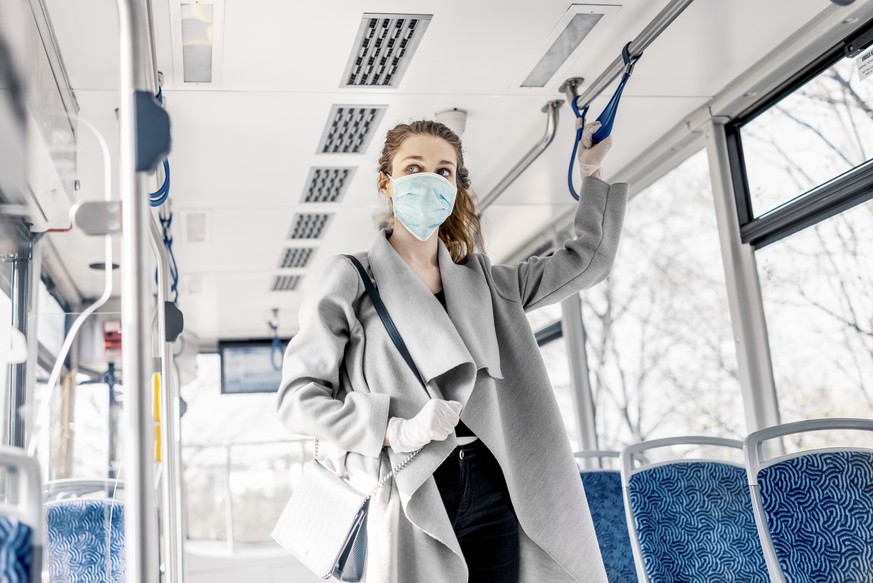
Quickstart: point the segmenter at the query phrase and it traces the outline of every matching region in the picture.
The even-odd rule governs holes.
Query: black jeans
[[[434,476],[448,514],[463,552],[470,574],[469,583],[517,583],[519,576],[519,554],[518,523],[501,469],[497,461],[480,439],[471,444],[457,447],[452,453],[435,471]]]

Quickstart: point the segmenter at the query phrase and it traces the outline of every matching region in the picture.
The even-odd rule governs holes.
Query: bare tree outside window
[[[823,417],[873,417],[873,214],[873,203],[868,202],[758,251],[757,256],[780,408],[784,422]],[[790,199],[850,169],[868,162],[873,154],[873,80],[860,81],[852,61],[840,61],[743,129],[743,144],[756,206],[766,209]]]
[[[631,200],[614,269],[607,281],[583,293],[583,318],[587,335],[587,350],[595,402],[599,447],[617,450],[628,444],[651,438],[700,433],[738,438],[745,434],[745,425],[707,162],[702,150]]]

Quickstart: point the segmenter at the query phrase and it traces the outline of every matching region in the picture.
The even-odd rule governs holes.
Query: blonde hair
[[[455,133],[442,123],[428,120],[420,120],[407,124],[400,124],[388,131],[379,161],[379,170],[386,175],[391,175],[391,163],[401,145],[408,137],[420,135],[432,136],[443,139],[455,149],[458,167],[456,173],[456,181],[458,189],[452,215],[439,227],[438,236],[446,246],[455,263],[462,263],[475,249],[477,242],[482,249],[483,245],[480,222],[476,212],[476,203],[474,195],[470,189],[469,170],[464,166],[461,140]],[[382,227],[394,226],[393,212],[390,206],[388,212],[381,220]]]

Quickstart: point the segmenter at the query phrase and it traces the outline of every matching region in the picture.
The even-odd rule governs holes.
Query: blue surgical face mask
[[[418,240],[427,241],[439,227],[452,213],[457,192],[457,187],[444,177],[434,173],[416,173],[396,178],[390,177],[394,186],[394,197],[393,201],[394,215]]]

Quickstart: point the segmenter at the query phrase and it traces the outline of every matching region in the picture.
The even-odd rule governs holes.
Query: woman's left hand
[[[612,141],[611,134],[595,146],[592,142],[592,136],[601,126],[600,122],[595,121],[585,125],[582,135],[578,155],[582,176],[593,176],[599,178],[602,176],[602,162],[612,145]]]

